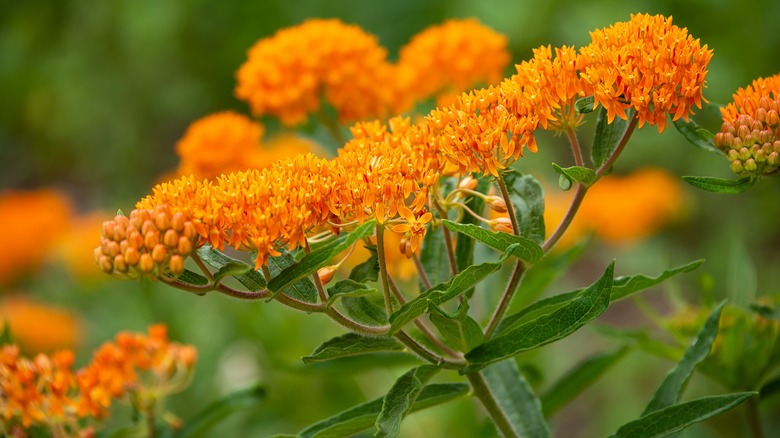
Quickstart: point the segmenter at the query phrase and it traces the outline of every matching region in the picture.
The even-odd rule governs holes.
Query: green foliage
[[[369,250],[370,254],[369,258],[365,261],[355,266],[349,274],[349,279],[358,282],[377,281],[379,273],[379,266],[376,246],[370,245],[372,246],[364,246]]]
[[[447,228],[473,238],[491,247],[503,251],[507,251],[509,247],[513,247],[511,254],[530,263],[535,263],[542,257],[543,252],[540,246],[530,239],[502,232],[493,232],[476,225],[470,224],[461,224],[447,220],[442,220],[442,222]]]
[[[411,370],[400,377],[391,388],[383,400],[382,409],[377,418],[376,423],[377,432],[375,437],[395,437],[399,435],[401,423],[403,419],[412,407],[415,401],[426,384],[441,368],[433,365],[422,365]]]
[[[555,171],[560,174],[559,186],[563,190],[569,190],[574,182],[579,183],[587,187],[595,183],[598,178],[593,170],[585,167],[578,166],[574,166],[566,168],[563,168],[553,162],[552,165]]]
[[[255,386],[232,393],[212,403],[189,420],[182,429],[175,432],[171,432],[165,435],[165,438],[195,438],[204,436],[227,417],[236,412],[252,408],[256,406],[266,398],[266,390],[260,386]]]
[[[447,281],[451,275],[451,270],[448,258],[445,254],[447,250],[444,239],[444,234],[442,230],[429,228],[424,238],[420,255],[420,260],[432,285]],[[458,244],[464,243],[464,252],[469,250],[469,246],[466,241],[471,240],[471,260],[473,263],[473,249],[474,245],[472,239],[459,239]],[[468,254],[463,253],[460,258],[468,259]],[[472,217],[471,215],[465,215],[464,219]],[[426,289],[420,282],[421,290]]]
[[[209,282],[208,278],[191,270],[185,269],[176,279],[180,282],[186,285],[201,286],[206,286]]]
[[[688,183],[693,186],[703,190],[716,193],[735,194],[742,193],[748,190],[755,184],[756,180],[754,177],[744,177],[737,180],[731,180],[712,177],[686,176],[681,177]]]
[[[318,294],[316,288],[311,280],[305,276],[292,282],[283,288],[275,290],[270,288],[270,282],[267,287],[275,294],[281,293],[297,300],[309,303],[316,303],[318,299]],[[302,261],[296,261],[295,255],[286,250],[282,250],[280,256],[273,257],[269,257],[268,262],[268,267],[271,274],[271,282],[275,281],[288,267],[299,265]]]
[[[519,225],[520,231],[520,235],[541,245],[545,238],[544,207],[545,209],[544,196],[544,189],[537,179],[530,175],[524,175],[514,170],[510,169],[502,172],[502,177],[506,183]]]
[[[723,156],[723,152],[716,147],[713,140],[714,136],[710,131],[702,127],[691,117],[687,121],[683,118],[671,122],[675,127],[683,136],[690,143],[706,151]]]
[[[600,168],[606,163],[609,157],[613,155],[625,133],[630,121],[635,111],[631,110],[627,111],[628,121],[617,117],[610,123],[608,119],[606,108],[602,107],[598,112],[596,124],[596,129],[591,151],[591,159],[595,167]]]
[[[321,362],[344,357],[368,354],[379,352],[402,351],[406,348],[395,339],[390,337],[372,336],[367,336],[356,333],[348,333],[333,338],[321,344],[308,356],[302,357],[303,363],[310,363]]]
[[[240,261],[226,255],[222,252],[208,245],[204,245],[198,249],[197,253],[201,260],[220,271],[229,266],[236,266],[237,270],[233,273],[225,272],[225,275],[231,275],[250,291],[254,292],[264,290],[266,286],[266,282],[262,274],[254,270],[248,265]],[[247,266],[249,269],[242,273],[243,269],[238,269],[239,266]],[[215,281],[217,277],[215,274]]]
[[[592,95],[582,98],[576,100],[574,106],[577,113],[581,114],[585,114],[590,113],[594,111],[594,107],[595,99],[593,95]]]
[[[332,305],[337,299],[348,297],[363,297],[373,295],[378,293],[376,289],[368,286],[364,283],[361,283],[351,279],[343,280],[336,283],[327,289],[328,297],[329,295],[328,305]]]
[[[455,256],[458,269],[460,272],[474,263],[474,251],[475,243],[473,239],[466,235],[459,234],[456,239]],[[475,196],[471,196],[464,203],[474,211],[478,213],[482,212],[485,204],[482,198]],[[487,176],[479,179],[475,190],[481,193],[486,193],[491,183]],[[473,215],[465,214],[461,220],[461,223],[478,225],[479,221]],[[433,253],[427,253],[424,246],[422,256],[424,262],[427,255],[438,259],[440,263],[446,263],[446,257],[441,257],[441,253],[437,254]],[[447,277],[442,277],[436,281],[431,278],[432,285],[445,281]],[[449,265],[445,266],[449,271]],[[467,295],[472,295],[468,292]]]
[[[463,300],[455,313],[451,315],[434,306],[429,316],[431,321],[441,334],[446,345],[458,351],[468,351],[484,341],[483,333],[478,323],[468,315],[469,306],[467,301]]]

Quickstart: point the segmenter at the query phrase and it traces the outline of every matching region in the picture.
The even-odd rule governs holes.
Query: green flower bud
[[[754,172],[757,170],[757,166],[756,161],[752,158],[748,158],[744,163],[744,168],[746,172]]]
[[[733,160],[730,167],[733,172],[737,174],[741,174],[743,171],[743,165],[741,161],[739,160]]]

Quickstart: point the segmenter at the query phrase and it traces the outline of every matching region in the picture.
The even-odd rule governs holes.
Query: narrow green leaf
[[[266,397],[266,392],[261,386],[256,386],[234,392],[211,404],[187,421],[182,429],[170,435],[175,438],[192,438],[205,436],[211,429],[227,417],[235,412],[253,407],[260,403]]]
[[[600,315],[607,309],[613,280],[614,262],[612,262],[606,270],[603,276],[590,286],[552,312],[541,315],[504,332],[469,351],[465,356],[469,364],[460,373],[474,372],[492,363],[558,340],[569,335]]]
[[[359,282],[373,281],[377,281],[379,272],[379,264],[376,246],[370,245],[372,246],[365,246],[371,254],[367,260],[354,267],[350,273],[349,279]]]
[[[474,249],[475,243],[473,239],[466,235],[458,234],[455,238],[455,250],[456,262],[459,272],[474,264]],[[482,212],[484,208],[484,202],[481,197],[471,196],[464,202],[469,208],[478,213]],[[478,179],[476,191],[482,193],[486,193],[490,185],[490,180],[485,177]],[[461,223],[468,224],[478,224],[478,220],[472,215],[466,213],[461,220]],[[432,285],[448,280],[450,272],[447,264],[447,277],[440,277],[437,281],[431,280]],[[447,258],[438,253],[437,257],[444,263],[447,263]],[[467,296],[472,295],[468,291]],[[440,230],[439,233],[443,234]]]
[[[204,286],[209,284],[209,279],[202,275],[187,269],[185,269],[180,275],[175,278],[180,282],[196,286]],[[168,274],[165,274],[168,278],[174,278]]]
[[[380,352],[398,351],[402,351],[406,348],[395,339],[390,337],[367,336],[356,333],[348,333],[333,338],[321,344],[308,356],[302,358],[303,362],[307,364],[326,361],[337,358]]]
[[[677,403],[689,379],[692,375],[697,365],[709,355],[712,345],[718,333],[720,315],[725,302],[721,302],[715,309],[708,318],[702,328],[684,354],[682,358],[665,377],[655,392],[652,398],[643,412],[642,417],[673,405]]]
[[[628,438],[639,437],[647,438],[662,437],[683,430],[691,425],[705,420],[735,407],[758,393],[754,392],[744,392],[725,395],[704,397],[684,403],[674,405],[639,418],[620,427],[613,437],[618,438],[624,437]]]
[[[704,150],[723,156],[723,152],[716,147],[713,140],[714,136],[711,132],[701,126],[690,116],[688,123],[682,118],[672,122],[676,129],[692,144]]]
[[[491,365],[480,371],[490,392],[497,403],[498,407],[512,429],[516,432],[515,436],[522,437],[542,438],[550,436],[550,432],[541,411],[541,403],[524,377],[518,370],[516,362],[511,358]]]
[[[417,297],[404,304],[390,316],[391,327],[390,332],[395,333],[410,321],[427,312],[431,305],[436,306],[455,298],[472,287],[484,278],[497,270],[516,247],[512,244],[497,262],[488,262],[478,265],[470,266],[445,283],[441,283],[424,292]]]
[[[580,394],[591,385],[615,364],[625,356],[630,349],[623,347],[614,351],[598,354],[590,357],[575,367],[553,384],[551,388],[547,390],[541,398],[542,405],[544,416],[548,418],[553,415],[561,408]]]
[[[572,181],[577,182],[586,186],[590,186],[598,179],[595,172],[591,169],[579,166],[574,166],[566,168],[561,167],[555,163],[551,163],[555,171],[569,180],[569,187]]]
[[[591,158],[595,167],[599,168],[604,164],[616,149],[626,130],[629,124],[629,120],[633,117],[633,110],[627,111],[627,121],[617,117],[609,124],[606,109],[602,106],[598,112],[596,129],[593,144],[591,150]]]
[[[328,295],[329,296],[328,305],[332,305],[337,299],[348,297],[363,297],[377,293],[377,290],[365,284],[349,279],[343,280],[336,283],[327,289]]]
[[[751,303],[748,307],[754,312],[761,316],[761,317],[777,321],[780,320],[780,306],[769,305],[762,303]]]
[[[388,324],[388,316],[384,306],[383,300],[378,295],[375,297],[371,296],[355,297],[343,297],[341,300],[341,305],[349,317],[362,324],[370,326],[382,326]]]
[[[540,245],[544,242],[546,236],[544,220],[544,189],[537,179],[530,175],[523,175],[516,171],[512,170],[508,170],[501,173],[508,187],[510,194],[510,198],[514,207],[520,230],[520,235],[532,240]]]
[[[377,430],[375,437],[396,437],[400,432],[401,423],[403,419],[409,411],[425,385],[441,368],[434,365],[422,365],[411,370],[400,377],[394,384],[384,398],[382,408],[375,423]]]
[[[219,284],[225,277],[232,276],[244,275],[253,270],[252,267],[244,263],[238,262],[231,262],[218,269],[218,271],[213,274],[214,278],[215,284]]]
[[[420,253],[420,260],[431,283],[436,284],[446,281],[450,276],[451,272],[448,257],[444,256],[447,250],[445,245],[443,229],[432,229],[430,225],[423,240],[422,249]],[[425,290],[421,282],[421,290]]]
[[[454,315],[450,315],[435,306],[432,307],[432,311],[429,316],[431,321],[436,327],[443,337],[443,341],[449,346],[458,351],[467,351],[484,341],[483,333],[478,323],[468,315],[469,306],[467,301],[463,300]]]
[[[532,264],[537,262],[543,255],[543,251],[537,243],[529,239],[523,237],[501,232],[493,232],[476,225],[470,224],[461,224],[447,220],[442,220],[442,223],[448,228],[461,234],[465,234],[486,244],[491,247],[505,252],[511,245],[517,245],[512,252],[513,255]]]
[[[706,191],[718,193],[736,194],[745,192],[755,184],[756,179],[750,176],[741,178],[737,180],[733,180],[710,177],[685,176],[681,177],[688,183],[693,186]]]
[[[682,349],[665,343],[657,339],[657,335],[649,333],[647,330],[631,330],[607,325],[597,324],[590,324],[589,328],[616,341],[624,343],[631,347],[637,348],[645,352],[674,361],[678,361],[683,354]]]
[[[357,228],[349,233],[345,233],[324,246],[304,255],[302,259],[298,262],[286,267],[268,283],[269,290],[276,292],[282,291],[296,282],[314,273],[320,268],[324,266],[335,256],[359,240],[369,236],[373,233],[375,222],[371,220],[361,225]]]
[[[209,245],[205,245],[197,249],[197,254],[204,262],[217,269],[220,270],[224,267],[234,263],[238,263],[246,265],[246,263],[228,256]],[[250,269],[244,273],[231,274],[245,287],[250,291],[257,291],[264,290],[266,286],[266,281],[261,273],[253,270],[250,265]]]
[[[616,277],[613,282],[610,297],[610,302],[620,300],[640,291],[647,289],[660,283],[671,277],[681,273],[690,272],[703,264],[705,260],[699,259],[677,267],[666,270],[654,277],[649,277],[643,274]],[[498,335],[527,321],[531,317],[551,312],[564,303],[573,299],[577,294],[581,293],[583,289],[559,294],[536,302],[516,313],[508,316],[501,321],[495,333]]]
[[[274,291],[274,294],[279,293],[286,295],[298,300],[310,303],[314,303],[318,302],[318,293],[312,281],[308,278],[302,278],[278,291]],[[269,257],[268,262],[268,267],[271,274],[272,281],[276,278],[287,268],[296,264],[295,256],[286,250],[281,250],[281,256]]]
[[[595,100],[593,95],[582,98],[575,100],[575,110],[580,114],[584,114],[592,112],[594,109],[594,100]]]
[[[303,438],[339,438],[353,435],[374,425],[377,418],[382,409],[384,398],[379,398],[356,406],[312,425],[300,432],[299,436]],[[462,383],[441,383],[439,384],[431,384],[424,387],[417,397],[409,412],[413,412],[450,401],[467,395],[470,390],[469,385]]]

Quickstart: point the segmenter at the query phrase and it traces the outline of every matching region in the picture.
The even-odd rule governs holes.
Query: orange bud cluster
[[[169,274],[175,277],[184,272],[184,261],[197,246],[200,239],[194,223],[182,212],[171,213],[171,209],[166,205],[160,205],[152,209],[134,209],[129,216],[118,215],[112,220],[103,222],[100,246],[94,249],[94,260],[104,272],[114,274],[121,277],[135,278],[141,275],[158,276],[164,274]]]
[[[750,86],[738,89],[733,96],[733,102],[722,108],[723,124],[720,131],[715,135],[714,142],[726,155],[731,163],[731,170],[740,175],[759,175],[775,173],[780,165],[780,96],[780,74],[771,77],[755,79]]]

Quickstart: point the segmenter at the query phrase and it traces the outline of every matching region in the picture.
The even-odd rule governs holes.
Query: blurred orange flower
[[[5,230],[0,239],[0,245],[3,249],[0,253],[0,285],[8,284],[23,274],[36,268],[50,252],[57,240],[68,227],[71,207],[66,197],[50,189],[40,189],[33,191],[7,191],[0,194],[0,228]]]
[[[54,251],[53,257],[65,266],[74,278],[80,281],[95,280],[104,278],[101,271],[95,264],[93,258],[94,242],[99,241],[100,237],[102,224],[105,219],[112,216],[108,212],[94,211],[77,216],[71,220],[71,227],[60,238]]]
[[[0,324],[7,322],[10,327],[12,337],[24,350],[31,353],[50,352],[59,349],[75,347],[81,338],[81,329],[77,316],[68,311],[43,304],[37,303],[22,296],[13,296],[0,301]]]

